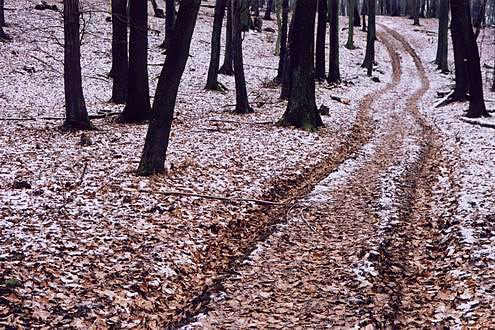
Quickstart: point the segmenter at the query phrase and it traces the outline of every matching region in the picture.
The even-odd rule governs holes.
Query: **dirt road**
[[[186,327],[195,328],[282,328],[298,326],[302,328],[320,327],[365,327],[418,326],[430,324],[435,312],[431,299],[435,296],[432,276],[436,250],[431,243],[437,235],[428,213],[431,188],[436,179],[438,147],[435,134],[419,113],[417,103],[429,88],[429,82],[422,63],[410,45],[394,31],[381,24],[379,37],[388,50],[393,68],[392,82],[380,91],[365,98],[360,105],[360,116],[374,128],[361,134],[370,134],[365,143],[307,195],[291,207],[287,215],[287,221],[281,221],[274,232],[255,249],[233,273],[218,285],[208,306]]]

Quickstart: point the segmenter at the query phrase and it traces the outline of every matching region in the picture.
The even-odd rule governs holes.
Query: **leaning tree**
[[[128,92],[126,105],[119,119],[123,123],[138,123],[149,119],[150,111],[149,87],[148,74],[148,60],[147,56],[148,52],[148,48],[147,19],[148,21],[147,1],[135,1],[131,0],[129,4],[130,31],[129,42],[129,55]]]
[[[79,19],[79,0],[64,0],[64,81],[65,99],[66,117],[62,128],[70,131],[94,129],[89,119],[83,93],[82,84],[81,66],[80,61],[81,56],[80,47],[80,37],[79,30],[80,26]]]
[[[175,28],[178,33],[174,33],[170,43],[174,45],[168,49],[167,55],[159,78],[152,109],[151,117],[145,141],[143,152],[137,172],[140,175],[150,175],[163,172],[165,167],[166,154],[169,142],[171,128],[178,90],[181,78],[185,68],[189,54],[190,46],[191,41],[201,0],[182,0],[178,11]]]
[[[288,106],[280,122],[282,126],[293,126],[310,131],[316,130],[319,127],[324,126],[317,109],[315,98],[314,59],[314,35],[316,3],[314,0],[298,0],[295,5],[295,10],[292,22],[293,27],[289,39],[289,44],[290,60],[289,64],[290,80],[290,90]]]

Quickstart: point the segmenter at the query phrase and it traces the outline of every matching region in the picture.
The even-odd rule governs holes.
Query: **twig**
[[[157,191],[157,193],[164,195],[170,195],[185,196],[202,198],[215,200],[219,200],[233,202],[252,202],[260,204],[271,205],[285,205],[287,202],[276,202],[264,200],[245,198],[238,198],[232,197],[232,198],[221,196],[210,195],[191,193],[187,192],[175,191]],[[145,192],[152,193],[151,191],[143,190],[140,192]]]
[[[254,122],[247,122],[231,120],[213,119],[208,120],[211,122],[218,122],[231,123],[235,123],[251,125],[264,125],[273,124],[273,122],[272,121]]]
[[[88,164],[88,162],[85,162],[84,165],[81,176],[79,180],[78,185],[79,187],[82,184],[84,177],[85,176]]]
[[[484,122],[474,119],[463,117],[461,117],[460,120],[467,123],[474,125],[476,125],[487,128],[491,128],[495,129],[495,123],[492,123]]]

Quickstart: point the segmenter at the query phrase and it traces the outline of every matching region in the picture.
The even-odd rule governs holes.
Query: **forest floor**
[[[62,48],[56,43],[63,38],[59,12],[33,10],[31,1],[20,1],[15,10],[6,12],[13,41],[0,44],[0,86],[0,325],[24,327],[123,328],[185,328],[390,327],[470,326],[492,328],[495,302],[495,130],[464,121],[465,102],[435,109],[437,91],[449,90],[453,75],[439,75],[434,66],[436,20],[423,20],[421,28],[402,18],[378,17],[377,65],[374,74],[380,82],[373,82],[360,67],[364,54],[366,34],[356,29],[356,50],[340,49],[343,85],[317,84],[317,104],[330,107],[330,115],[322,117],[326,126],[315,134],[276,126],[287,104],[278,100],[279,89],[270,82],[276,73],[277,58],[273,55],[276,33],[246,33],[244,43],[248,92],[256,113],[243,116],[230,114],[235,101],[233,77],[219,77],[229,90],[226,94],[203,90],[208,66],[212,8],[201,8],[186,71],[181,84],[167,161],[168,174],[145,179],[134,175],[147,126],[116,124],[111,117],[93,120],[99,130],[85,133],[92,143],[80,145],[82,134],[70,134],[59,131],[63,114]],[[91,115],[120,111],[123,107],[110,104],[111,82],[107,77],[110,66],[111,23],[105,22],[107,7],[89,6],[87,31],[82,50],[84,90]],[[150,72],[151,96],[164,58],[159,48],[164,21],[150,16]],[[487,29],[480,35],[482,63],[491,65],[495,49]],[[495,93],[489,91],[486,77],[486,100],[495,100]],[[227,198],[213,200],[187,193]],[[265,27],[276,27],[275,21],[264,21]],[[275,202],[271,204],[239,199],[252,199]],[[332,96],[342,97],[344,103],[333,100]],[[342,45],[347,31],[341,31]],[[492,117],[483,122],[492,126]],[[495,103],[486,102],[493,111]]]

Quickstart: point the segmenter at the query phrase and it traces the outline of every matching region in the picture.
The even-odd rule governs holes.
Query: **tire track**
[[[383,88],[364,97],[360,102],[356,120],[349,134],[343,138],[341,143],[334,153],[325,159],[317,166],[308,173],[304,173],[293,181],[277,180],[272,183],[273,189],[263,196],[264,199],[297,201],[312,191],[318,183],[327,177],[349,158],[356,154],[372,137],[374,130],[374,125],[372,115],[372,105],[377,99],[393,90],[400,80],[401,73],[400,62],[400,57],[386,36],[381,32],[377,34],[382,40],[392,63],[392,81],[386,84]],[[288,219],[288,215],[294,206],[294,202],[285,206],[268,208],[263,207],[253,214],[253,218],[258,218],[258,227],[249,229],[254,232],[258,232],[257,237],[240,248],[243,254],[230,259],[228,264],[218,267],[218,264],[210,263],[205,266],[206,271],[218,268],[223,269],[209,285],[207,284],[201,292],[192,297],[189,305],[182,308],[178,317],[166,326],[170,328],[176,328],[188,324],[193,321],[195,316],[208,310],[211,298],[223,290],[223,282],[247,259],[259,245],[275,233],[279,225],[286,223]],[[216,251],[222,251],[231,245],[239,242],[238,238],[239,232],[246,233],[246,228],[240,223],[238,228],[231,228],[232,237],[223,237]],[[219,260],[220,255],[213,258],[213,260]]]

